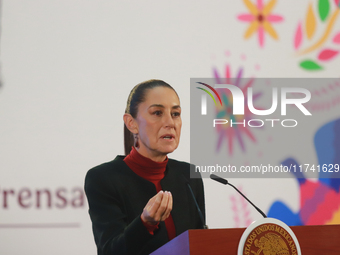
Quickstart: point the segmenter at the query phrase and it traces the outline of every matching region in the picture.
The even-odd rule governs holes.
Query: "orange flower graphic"
[[[238,16],[238,20],[250,23],[250,24],[244,35],[245,39],[250,38],[257,30],[258,36],[258,40],[261,47],[265,46],[264,45],[264,36],[265,32],[269,34],[272,38],[277,40],[278,36],[275,30],[272,25],[272,23],[281,22],[283,19],[283,17],[279,15],[271,14],[272,10],[276,4],[276,0],[271,0],[265,5],[263,4],[263,0],[257,0],[256,5],[249,0],[242,0],[248,9],[250,13],[248,14],[241,14]]]

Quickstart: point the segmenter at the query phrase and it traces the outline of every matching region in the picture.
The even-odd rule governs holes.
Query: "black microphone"
[[[184,176],[183,179],[184,179],[186,184],[187,184],[189,190],[197,208],[200,219],[204,229],[208,229],[208,227],[205,223],[205,220],[202,213],[200,208],[198,204],[194,194],[190,185],[188,181]]]
[[[231,186],[240,194],[257,210],[264,218],[267,218],[266,214],[256,206],[242,193],[238,190],[235,186],[228,182],[229,181],[225,179],[218,176],[214,174],[212,174],[211,173],[210,178],[225,185],[229,185]]]

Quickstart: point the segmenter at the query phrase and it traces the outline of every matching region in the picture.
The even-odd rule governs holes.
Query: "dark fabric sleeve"
[[[85,179],[85,190],[89,205],[89,213],[91,218],[94,237],[97,247],[98,255],[127,254],[138,254],[152,237],[145,227],[139,215],[130,223],[127,222],[127,216],[124,212],[124,202],[119,199],[119,193],[108,179],[109,178],[104,178],[93,169],[88,172]]]

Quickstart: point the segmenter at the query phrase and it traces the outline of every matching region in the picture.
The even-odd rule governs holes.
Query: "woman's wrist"
[[[142,212],[141,217],[141,219],[144,225],[153,226],[155,226],[159,224],[159,222],[151,222],[146,220]]]
[[[143,220],[143,214],[141,214],[141,217],[140,217],[143,224],[147,230],[151,235],[154,235],[154,231],[157,229],[158,229],[159,222],[155,223],[157,224],[152,224]]]

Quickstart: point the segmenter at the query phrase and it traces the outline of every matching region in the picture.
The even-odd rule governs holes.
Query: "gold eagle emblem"
[[[257,238],[254,242],[255,246],[259,248],[256,252],[252,251],[250,252],[256,255],[260,255],[261,251],[263,255],[290,255],[289,249],[284,241],[279,235],[272,233],[267,233],[258,240]]]

